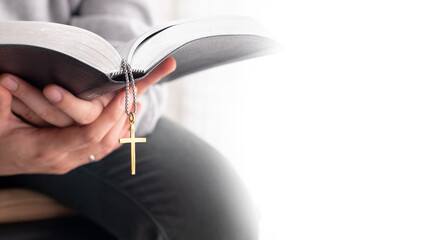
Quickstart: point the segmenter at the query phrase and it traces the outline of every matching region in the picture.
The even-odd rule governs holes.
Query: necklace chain
[[[125,107],[126,113],[129,117],[132,115],[134,116],[136,113],[137,108],[136,93],[135,81],[133,76],[132,71],[130,64],[128,64],[126,60],[123,59],[121,63],[121,67],[124,72],[125,77],[126,81],[126,90]],[[133,100],[133,113],[129,112],[129,95],[130,95],[129,91],[130,85],[129,87],[131,81]]]

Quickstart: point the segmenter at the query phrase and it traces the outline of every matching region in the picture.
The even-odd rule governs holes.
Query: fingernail
[[[46,89],[44,92],[45,97],[50,101],[54,103],[55,103],[59,102],[62,98],[62,94],[56,87],[53,87]]]
[[[7,77],[2,81],[1,82],[2,86],[9,90],[10,91],[16,91],[18,87],[18,83],[16,81],[9,77]]]

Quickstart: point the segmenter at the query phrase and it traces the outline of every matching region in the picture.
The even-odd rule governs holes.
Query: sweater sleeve
[[[89,30],[108,40],[115,48],[138,36],[149,29],[152,25],[153,20],[148,7],[147,0],[85,0],[81,1],[77,0],[70,0],[70,4],[73,9],[73,15],[69,24]],[[157,84],[149,88],[138,100],[142,105],[142,109],[138,109],[139,113],[136,119],[137,126],[136,133],[139,136],[145,136],[152,132],[155,127],[158,120],[161,116],[165,107],[166,101],[166,91],[165,86]]]

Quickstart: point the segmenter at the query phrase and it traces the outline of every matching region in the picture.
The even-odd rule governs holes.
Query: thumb
[[[171,73],[172,72],[176,69],[176,62],[174,58],[170,57],[168,57],[160,64],[156,67],[144,78],[139,81],[135,84],[138,90],[138,96],[144,92],[149,87],[159,81],[164,77]]]
[[[10,92],[1,86],[0,87],[0,121],[4,122],[5,119],[10,116],[11,112],[11,108],[12,96]]]

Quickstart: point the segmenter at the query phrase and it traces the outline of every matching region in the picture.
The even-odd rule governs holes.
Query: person
[[[176,63],[172,58],[168,58],[146,77],[136,83],[139,102],[137,136],[147,136],[147,143],[137,145],[136,175],[130,175],[130,152],[128,146],[122,146],[117,142],[120,137],[128,137],[128,119],[124,110],[125,90],[115,94],[108,94],[91,101],[81,100],[57,85],[50,85],[41,90],[35,88],[23,79],[8,73],[0,74],[0,188],[18,187],[32,189],[49,195],[93,222],[117,239],[155,239],[252,240],[258,237],[258,213],[244,185],[222,155],[203,141],[172,121],[162,116],[166,99],[164,86],[155,83],[175,69]],[[0,20],[22,20],[47,21],[73,25],[90,30],[105,38],[116,47],[140,34],[153,24],[147,2],[140,0],[0,0]],[[91,162],[88,156],[95,156],[95,161]]]

